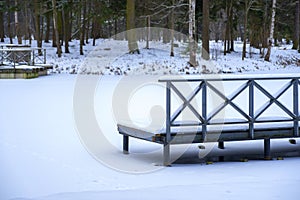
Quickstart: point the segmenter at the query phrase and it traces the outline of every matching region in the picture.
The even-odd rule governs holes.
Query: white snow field
[[[175,57],[170,57],[170,44],[164,44],[159,41],[150,41],[150,49],[145,49],[146,45],[145,41],[137,42],[141,51],[141,55],[132,55],[128,54],[127,42],[123,40],[103,39],[96,40],[96,46],[92,46],[92,41],[84,46],[84,55],[79,55],[79,40],[70,41],[70,50],[71,54],[67,54],[63,53],[61,59],[56,56],[56,49],[52,47],[52,43],[43,43],[43,48],[47,49],[47,63],[53,64],[55,73],[70,73],[72,74],[80,72],[86,74],[108,74],[112,75],[127,74],[162,74],[166,73],[170,74],[190,74],[202,72],[202,67],[195,69],[187,65],[189,58],[187,43],[175,41],[178,47],[174,48]],[[222,42],[210,41],[210,51],[213,68],[208,66],[204,72],[225,73],[258,73],[278,72],[283,73],[300,72],[300,57],[297,50],[292,50],[292,45],[282,44],[278,47],[273,47],[271,55],[270,62],[266,62],[260,55],[258,49],[251,48],[247,44],[247,56],[243,62],[241,58],[242,46],[242,42],[238,41],[235,42],[235,51],[224,56],[222,51],[224,47]],[[198,62],[201,63],[200,56],[201,49],[197,54]],[[36,47],[36,41],[32,41],[32,46]],[[29,43],[25,41],[24,45]],[[6,43],[9,42],[7,38]]]
[[[225,154],[232,158],[226,162],[216,162],[211,165],[206,165],[204,160],[199,159],[199,150],[197,145],[192,145],[172,167],[163,167],[159,165],[162,160],[162,146],[138,140],[131,140],[130,150],[133,154],[127,155],[122,154],[122,138],[118,133],[116,127],[117,111],[113,110],[117,85],[125,78],[121,76],[86,76],[81,85],[86,86],[93,80],[100,80],[92,94],[83,93],[81,97],[75,95],[78,88],[78,79],[77,75],[53,74],[48,76],[29,80],[0,80],[1,104],[0,119],[0,199],[7,200],[79,200],[118,199],[188,199],[192,198],[215,199],[297,199],[300,194],[299,188],[300,178],[299,172],[300,160],[299,156],[300,144],[299,139],[296,144],[289,144],[288,139],[272,140],[272,153],[292,151],[284,154],[286,159],[280,160],[265,161],[251,156],[263,153],[263,141],[233,142],[225,143],[225,151],[213,147],[212,155]],[[76,119],[78,114],[75,101],[79,97],[88,104],[90,100],[89,94],[94,102],[93,108],[97,124],[107,139],[115,148],[104,153],[115,161],[113,166],[99,160],[96,154],[101,152],[93,152],[86,145],[83,140],[85,133],[80,132]],[[148,110],[141,112],[140,108],[161,104],[156,100],[152,100],[149,96],[155,96],[163,101],[163,91],[154,85],[155,91],[147,87],[148,95],[143,102],[134,100],[140,100],[140,95],[133,95],[132,102],[127,103],[130,116],[149,115]],[[239,162],[239,158],[250,154],[249,162]],[[87,117],[86,121],[91,120],[89,114],[81,110],[82,118]],[[124,165],[130,165],[133,171],[124,172]],[[177,146],[171,146],[172,153],[177,152]],[[148,80],[141,77],[134,77],[138,79]],[[146,154],[153,151],[150,157]],[[103,144],[99,141],[99,148]]]

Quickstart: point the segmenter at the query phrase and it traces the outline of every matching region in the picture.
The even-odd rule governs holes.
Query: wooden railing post
[[[204,143],[206,139],[207,127],[207,83],[204,79],[203,81],[202,96],[202,119],[203,117],[202,129],[203,141]]]
[[[293,111],[295,116],[294,121],[294,136],[297,137],[299,136],[299,92],[298,90],[299,86],[299,82],[298,77],[297,79],[293,79]]]
[[[46,64],[46,49],[44,49],[44,64]]]
[[[249,130],[250,138],[253,139],[254,139],[254,124],[255,120],[254,111],[254,80],[250,80],[249,85],[249,114],[250,118],[249,125]]]
[[[34,67],[35,63],[35,51],[36,50],[32,49],[32,63],[31,63]]]
[[[164,149],[163,153],[164,159],[164,166],[169,166],[171,165],[170,158],[170,150],[171,132],[171,82],[169,81],[167,81],[166,90],[166,138],[164,142]]]

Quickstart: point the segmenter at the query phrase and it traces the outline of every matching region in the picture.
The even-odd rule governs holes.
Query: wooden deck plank
[[[191,129],[177,128],[171,130],[171,137],[172,139],[171,144],[177,144],[200,143],[207,142],[230,141],[234,141],[251,140],[251,137],[249,135],[249,129],[245,127],[240,127],[232,128],[234,127],[225,128],[222,130],[208,130],[205,142],[203,139],[201,128],[197,129]],[[144,129],[135,128],[122,125],[118,125],[118,130],[120,134],[127,135],[131,137],[137,138],[158,143],[164,143],[166,139],[166,133],[164,129],[158,132],[154,132],[148,131]],[[288,138],[293,137],[293,126],[290,124],[282,124],[281,126],[279,125],[271,127],[261,127],[254,129],[254,140],[258,139],[271,138]]]

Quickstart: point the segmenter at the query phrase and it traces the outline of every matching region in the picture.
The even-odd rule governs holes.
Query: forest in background
[[[92,39],[94,45],[97,38],[109,38],[119,33],[139,27],[157,27],[169,29],[185,34],[189,38],[175,38],[182,40],[194,40],[201,43],[203,48],[209,53],[209,40],[224,41],[224,54],[234,51],[234,41],[239,40],[261,50],[262,56],[266,56],[265,49],[273,45],[279,45],[283,42],[288,43],[293,42],[293,49],[299,49],[299,20],[300,0],[89,0],[0,0],[0,39],[3,43],[5,38],[10,38],[10,43],[13,43],[13,38],[17,37],[19,45],[24,40],[31,44],[31,40],[36,40],[38,47],[42,47],[42,42],[52,42],[52,46],[57,48],[59,58],[62,53],[69,53],[69,41],[76,39],[80,40],[80,53],[83,54],[84,45]],[[161,40],[166,43],[172,42],[174,36],[168,30],[157,37],[150,39]],[[146,40],[147,34],[129,34],[127,40]],[[129,50],[134,52],[138,47],[129,45]],[[189,60],[192,65],[193,60]]]

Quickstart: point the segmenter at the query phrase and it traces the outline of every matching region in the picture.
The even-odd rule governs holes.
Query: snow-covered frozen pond
[[[110,152],[113,158],[125,160],[133,160],[151,168],[147,173],[124,173],[106,166],[89,153],[82,142],[75,119],[74,96],[77,75],[52,75],[30,80],[0,80],[0,164],[0,199],[67,200],[96,199],[182,199],[195,198],[212,199],[296,199],[300,194],[299,188],[300,176],[298,172],[300,164],[299,152],[300,148],[299,141],[294,145],[290,144],[287,139],[271,141],[275,151],[295,151],[282,161],[277,160],[265,161],[254,159],[247,162],[238,162],[234,159],[228,162],[217,162],[212,165],[207,165],[198,158],[199,151],[198,147],[192,145],[172,167],[165,168],[156,164],[162,159],[161,146],[137,140],[133,140],[131,145],[132,151],[137,153],[149,150],[156,150],[153,157],[139,160],[134,156],[127,157],[121,153],[122,138],[118,133],[116,127],[117,120],[115,107],[119,101],[115,102],[115,88],[123,77],[107,76],[103,77],[92,94],[95,119],[109,141],[116,147],[114,152]],[[236,142],[226,143],[226,150],[215,149],[215,155],[222,150],[224,154],[231,155],[235,153],[242,155],[247,153],[260,154],[263,150],[263,141],[252,141],[240,143]],[[161,102],[147,98],[144,102],[139,102],[146,107],[151,102],[158,106]],[[129,113],[135,112],[138,116],[144,113],[129,105]],[[84,102],[89,103],[91,99],[87,96],[82,96]],[[156,95],[161,98],[164,93],[160,92]],[[138,95],[132,98],[140,99]]]

